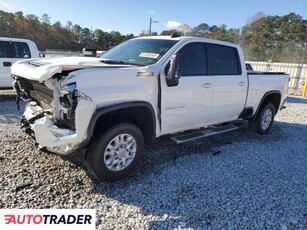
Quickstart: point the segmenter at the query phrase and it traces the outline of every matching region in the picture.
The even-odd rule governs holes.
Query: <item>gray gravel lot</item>
[[[31,138],[20,131],[18,122],[20,115],[16,110],[12,90],[0,91],[0,170],[1,174],[0,187],[0,208],[95,208],[97,212],[97,229],[294,229],[307,229],[307,99],[296,97],[290,97],[287,109],[280,112],[277,116],[270,135],[262,136],[252,133],[245,129],[221,136],[181,145],[165,145],[158,143],[146,151],[146,155],[134,174],[124,180],[113,183],[98,182],[91,175],[87,174],[83,164],[39,151]]]

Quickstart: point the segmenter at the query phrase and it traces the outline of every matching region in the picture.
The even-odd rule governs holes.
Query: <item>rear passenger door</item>
[[[236,120],[243,109],[245,105],[248,84],[247,77],[242,70],[241,64],[237,48],[235,47],[209,43],[207,42],[206,47],[208,63],[208,75],[212,77],[214,86],[214,90],[212,104],[212,113],[210,117],[210,123],[215,124],[229,121]]]
[[[0,88],[3,87],[12,87],[12,78],[10,77],[11,73],[11,68],[10,68],[13,62],[11,51],[10,41],[0,41]]]

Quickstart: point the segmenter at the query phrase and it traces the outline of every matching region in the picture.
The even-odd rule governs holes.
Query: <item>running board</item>
[[[178,135],[170,138],[178,144],[184,143],[190,141],[199,139],[203,138],[220,134],[236,130],[243,126],[243,124],[230,124],[226,125],[218,127],[213,127],[204,129],[204,130],[186,134]]]

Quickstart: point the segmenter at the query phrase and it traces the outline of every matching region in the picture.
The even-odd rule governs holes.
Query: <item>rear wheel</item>
[[[272,103],[267,103],[266,105],[262,107],[256,118],[252,121],[251,120],[250,126],[252,130],[260,134],[268,134],[268,133],[270,130],[274,120],[275,114],[275,108]]]
[[[132,124],[126,123],[121,123],[111,128],[104,132],[96,138],[96,140],[92,142],[88,150],[87,160],[93,171],[100,179],[108,181],[113,181],[118,180],[126,176],[134,169],[138,162],[141,158],[144,148],[144,142],[142,133],[140,129],[136,126]]]

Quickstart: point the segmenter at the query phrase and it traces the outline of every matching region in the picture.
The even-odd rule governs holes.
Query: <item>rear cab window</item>
[[[237,49],[234,47],[216,44],[207,43],[206,45],[208,69],[208,75],[241,75],[242,71],[241,68],[240,61]]]

